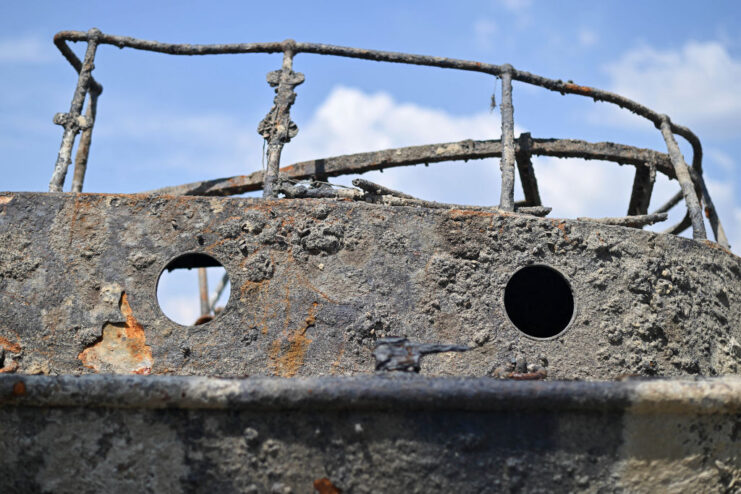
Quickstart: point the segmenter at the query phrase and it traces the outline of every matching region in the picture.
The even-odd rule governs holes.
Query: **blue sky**
[[[569,2],[492,0],[469,2],[279,2],[6,2],[0,10],[0,143],[4,190],[46,190],[61,137],[61,128],[50,123],[54,113],[68,110],[77,76],[51,43],[58,30],[99,28],[105,32],[163,41],[200,43],[299,40],[462,58],[511,65],[533,73],[621,92],[693,129],[703,141],[707,182],[735,252],[741,252],[741,38],[741,4],[737,2]],[[265,82],[265,74],[280,67],[280,55],[247,55],[192,58],[146,53],[103,46],[97,54],[95,77],[106,87],[100,101],[85,190],[92,192],[134,192],[197,180],[253,172],[261,167],[261,140],[255,129],[271,106],[272,90]],[[300,54],[293,67],[307,76],[292,112],[300,133],[285,149],[283,162],[396,146],[472,138],[498,138],[499,111],[489,112],[490,95],[501,87],[490,76]],[[527,129],[533,136],[606,140],[666,150],[657,130],[639,118],[577,96],[564,96],[516,83],[514,91],[516,133]],[[616,216],[626,213],[633,168],[600,163],[545,158],[534,161],[545,204],[554,207],[553,216]],[[498,160],[445,164],[368,174],[368,178],[428,199],[477,204],[496,204],[499,196]],[[677,191],[676,182],[658,182],[652,208]]]

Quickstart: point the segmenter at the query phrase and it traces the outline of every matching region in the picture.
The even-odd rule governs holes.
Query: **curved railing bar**
[[[453,142],[396,148],[377,151],[351,154],[294,163],[280,169],[281,176],[295,180],[301,180],[319,177],[333,177],[350,174],[360,174],[377,170],[447,161],[462,161],[501,157],[503,145],[501,140],[465,140]],[[657,170],[671,179],[676,178],[669,156],[658,151],[609,142],[590,142],[581,140],[532,138],[528,150],[532,155],[608,161],[635,166],[649,166],[645,163],[652,163]],[[261,190],[263,181],[263,171],[257,171],[251,174],[209,180],[162,188],[146,192],[151,194],[226,196]],[[516,152],[520,151],[520,143],[515,143]]]
[[[696,195],[694,200],[687,195],[688,187],[681,183],[692,221],[694,238],[705,238],[703,220],[697,209],[698,197],[702,198],[717,240],[722,245],[727,246],[727,241],[702,175],[702,149],[699,139],[689,128],[672,123],[668,117],[626,97],[600,89],[552,79],[515,69],[509,65],[496,65],[465,60],[373,50],[287,40],[280,42],[195,45],[166,43],[137,39],[130,37],[105,34],[95,28],[87,32],[77,31],[61,31],[55,35],[54,42],[65,57],[80,74],[79,86],[84,83],[84,89],[100,93],[102,87],[85,70],[86,63],[80,60],[65,42],[87,42],[94,45],[105,44],[176,55],[197,55],[283,52],[291,57],[299,53],[311,53],[386,62],[430,66],[485,73],[534,85],[563,94],[574,94],[589,97],[596,101],[604,101],[628,110],[651,121],[659,130],[663,127],[687,140],[693,149],[692,169],[695,173],[691,174]],[[70,143],[64,141],[50,187],[50,191],[61,191],[69,159],[62,152]],[[662,131],[676,169],[687,166],[680,154],[676,157],[666,133]],[[65,125],[65,135],[79,132],[79,125],[70,118],[63,122],[61,118],[56,122]],[[81,108],[75,113],[74,104],[68,115],[79,116]],[[502,160],[503,178],[509,170],[505,171],[505,159]],[[503,95],[506,101],[506,87]]]

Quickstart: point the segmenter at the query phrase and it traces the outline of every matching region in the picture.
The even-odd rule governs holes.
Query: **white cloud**
[[[732,58],[723,44],[714,41],[706,42],[689,41],[679,50],[658,50],[647,46],[629,51],[616,62],[608,65],[606,69],[611,78],[611,90],[631,98],[660,112],[668,114],[678,123],[693,126],[700,126],[714,132],[725,132],[736,134],[741,128],[741,61]]]
[[[493,46],[492,37],[498,32],[498,26],[492,19],[478,19],[474,24],[473,28],[477,45],[481,50],[490,50]]]
[[[0,63],[41,63],[46,62],[52,59],[56,50],[51,40],[46,41],[36,36],[30,36],[29,35],[16,38],[7,38],[0,41]]]
[[[502,7],[511,12],[519,13],[530,8],[532,4],[532,0],[495,0],[495,5]]]
[[[588,161],[576,159],[536,158],[534,164],[541,197],[544,204],[554,208],[551,216],[564,217],[591,216],[589,217],[620,216],[626,214],[635,169],[631,166],[618,166],[613,163],[597,161]]]
[[[578,39],[581,46],[586,47],[590,47],[594,45],[599,41],[599,37],[594,31],[587,29],[582,29],[578,34]]]
[[[225,114],[205,114],[195,115],[164,113],[133,109],[124,110],[114,107],[107,113],[98,116],[95,129],[96,147],[115,146],[120,147],[122,143],[128,143],[132,156],[138,156],[130,165],[156,172],[172,173],[175,169],[184,180],[199,180],[256,171],[261,168],[261,149],[263,140],[256,132],[256,125],[247,126],[244,121]],[[138,146],[146,146],[149,150],[143,157],[138,150]],[[127,160],[127,155],[112,157]]]
[[[333,88],[326,100],[317,110],[309,123],[302,126],[297,137],[285,148],[286,156],[305,159],[384,149],[393,147],[469,139],[491,139],[499,137],[501,128],[498,112],[486,112],[462,116],[452,115],[444,111],[408,103],[399,103],[386,93],[367,94],[359,90],[340,86]]]
[[[500,137],[501,126],[498,112],[484,112],[470,115],[458,116],[440,110],[407,103],[399,103],[386,93],[367,94],[357,89],[336,86],[308,124],[302,126],[297,137],[284,150],[284,163],[316,158],[405,146],[470,139],[495,139]],[[496,204],[499,198],[499,175],[498,160],[489,159],[452,164],[431,164],[428,169],[421,165],[368,173],[364,177],[390,187],[396,188],[425,199],[473,204]],[[348,184],[351,177],[333,179],[333,182]]]
[[[735,162],[732,156],[718,149],[713,148],[706,150],[704,154],[714,163],[719,165],[724,171],[729,172],[733,172],[735,169]]]

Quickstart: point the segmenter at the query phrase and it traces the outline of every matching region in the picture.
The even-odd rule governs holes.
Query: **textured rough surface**
[[[356,493],[399,492],[735,492],[741,480],[741,382],[739,378],[657,381],[522,383],[484,379],[385,377],[226,380],[192,377],[140,376],[1,376],[0,385],[0,477],[5,492],[244,492],[309,493],[316,484]],[[15,391],[18,382],[24,383],[23,394]]]
[[[375,368],[371,352],[377,337],[401,335],[415,342],[476,346],[468,352],[428,356],[423,363],[422,374],[483,376],[513,359],[547,363],[548,379],[610,379],[627,374],[677,376],[739,373],[741,362],[741,259],[714,244],[608,225],[489,212],[384,206],[345,201],[311,199],[265,201],[242,199],[76,194],[3,193],[0,202],[0,232],[5,240],[0,249],[0,338],[4,348],[2,368],[25,374],[79,374],[97,371],[87,358],[106,341],[106,329],[130,327],[123,301],[143,334],[122,352],[106,352],[109,357],[122,354],[124,361],[100,361],[101,372],[132,372],[151,368],[151,373],[227,376],[266,375],[289,376],[370,374]],[[175,325],[160,312],[155,296],[159,273],[172,258],[188,252],[208,253],[224,264],[233,284],[232,296],[223,313],[205,325],[189,327]],[[572,286],[577,309],[569,329],[551,340],[535,340],[523,334],[508,321],[501,301],[508,278],[520,267],[535,263],[548,264],[564,274]]]

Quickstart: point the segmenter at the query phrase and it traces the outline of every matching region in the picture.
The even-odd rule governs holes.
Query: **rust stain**
[[[308,314],[301,327],[289,333],[285,341],[286,345],[284,345],[284,340],[279,338],[272,342],[269,355],[272,362],[274,374],[283,377],[292,377],[296,375],[303,364],[307,352],[312,340],[306,336],[307,330],[316,324],[316,312],[319,304],[314,301],[309,309]]]
[[[0,197],[0,205],[4,205],[9,203],[9,202],[13,200],[14,196],[12,195],[8,195],[10,196],[4,196]]]
[[[4,348],[4,349],[13,353],[21,353],[22,347],[18,344],[12,342],[5,338],[0,335],[0,347]]]
[[[101,340],[82,351],[78,356],[84,366],[99,372],[103,370],[117,373],[150,374],[153,363],[151,347],[147,346],[144,330],[134,316],[128,301],[126,292],[121,295],[120,308],[126,319],[126,323],[113,323],[107,322],[103,327]]]
[[[706,239],[702,241],[708,246],[708,247],[719,250],[727,254],[734,255],[732,251],[729,250],[717,243]]]
[[[452,209],[447,212],[452,218],[473,217],[492,217],[502,213],[496,213],[492,212],[471,210]]]
[[[7,365],[2,368],[0,368],[0,374],[5,373],[12,373],[16,372],[19,367],[19,365],[16,361],[12,361]]]
[[[313,484],[314,489],[320,494],[341,494],[342,490],[337,488],[328,478],[324,477],[314,481]]]
[[[567,90],[577,92],[584,94],[589,94],[592,92],[592,88],[571,83],[568,83],[564,86]]]
[[[16,396],[22,396],[26,394],[26,386],[24,382],[23,381],[19,381],[13,384],[13,395]]]
[[[340,368],[341,362],[345,352],[345,343],[343,342],[338,353],[338,357],[332,364],[330,374],[335,375],[343,369]]]
[[[555,220],[551,220],[552,224],[557,228],[562,231],[563,235],[563,237],[566,241],[570,241],[570,239],[566,233],[565,225],[567,225],[563,221],[557,224]]]

